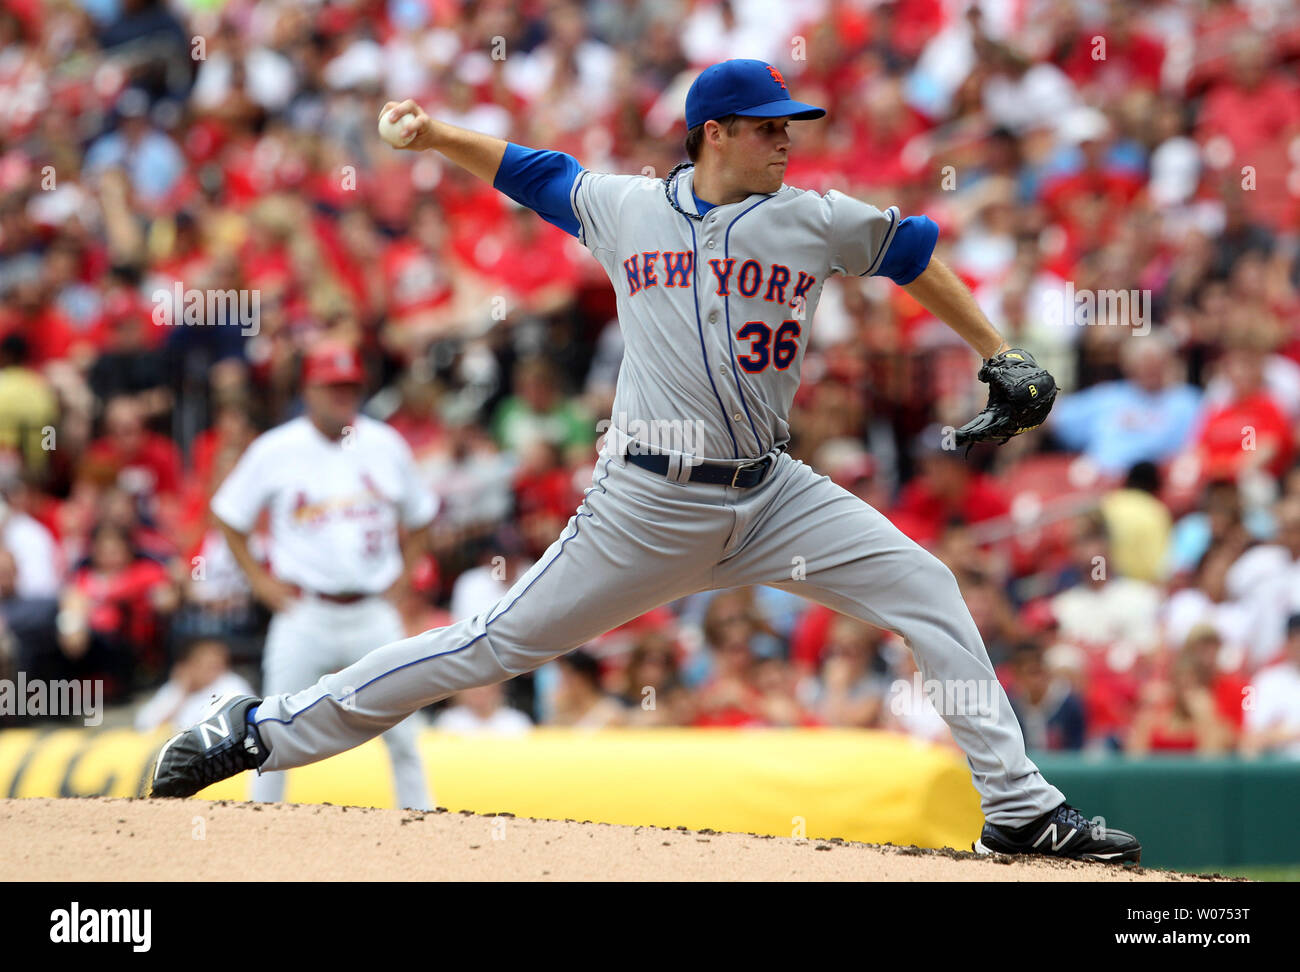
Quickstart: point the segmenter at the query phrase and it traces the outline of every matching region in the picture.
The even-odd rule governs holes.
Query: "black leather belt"
[[[760,484],[764,480],[783,448],[781,446],[776,454],[769,454],[758,460],[740,465],[732,465],[704,462],[691,466],[689,481],[693,482],[729,486],[735,488],[751,488]],[[668,476],[670,457],[661,453],[628,453],[624,454],[628,462],[662,476]]]
[[[329,603],[344,605],[354,604],[373,596],[365,593],[344,593],[336,594],[317,592],[312,592],[314,596]]]
[[[299,595],[309,595],[329,603],[344,605],[349,605],[379,595],[357,592],[339,593],[335,594],[304,590],[303,588],[293,585],[295,592]]]

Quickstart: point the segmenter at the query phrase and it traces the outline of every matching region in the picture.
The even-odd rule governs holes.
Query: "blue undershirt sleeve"
[[[896,231],[880,268],[875,275],[886,277],[901,285],[910,283],[923,272],[929,263],[938,238],[938,226],[933,220],[923,215],[909,217],[901,221]]]
[[[576,238],[581,230],[570,201],[570,191],[577,176],[582,170],[580,163],[570,155],[556,151],[532,149],[509,142],[493,183],[495,188]]]

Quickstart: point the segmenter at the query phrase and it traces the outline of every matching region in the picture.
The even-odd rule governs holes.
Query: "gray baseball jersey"
[[[605,268],[617,292],[626,351],[617,386],[612,427],[582,502],[560,537],[498,603],[477,617],[384,646],[302,692],[265,698],[253,719],[271,752],[263,771],[295,767],[356,746],[418,709],[464,688],[497,682],[528,671],[652,608],[697,591],[760,584],[779,587],[901,635],[913,651],[928,693],[966,754],[987,820],[1009,826],[1028,822],[1064,802],[1026,755],[1022,734],[951,571],[871,507],[780,449],[789,438],[788,416],[816,303],[828,273],[873,274],[891,263],[893,280],[904,276],[893,248],[904,235],[896,209],[880,210],[834,191],[823,195],[790,187],[712,208],[698,221],[673,209],[667,189],[685,212],[698,214],[690,172],[673,180],[591,173],[564,156],[544,180],[551,193],[520,189],[519,174],[537,154],[511,145],[496,184],[579,238]],[[706,460],[738,465],[765,456],[771,461],[763,480],[749,488],[690,480],[695,466]],[[670,457],[666,476],[630,462],[630,453],[658,450]],[[915,259],[929,261],[933,238]]]
[[[808,329],[829,273],[870,275],[879,268],[900,221],[898,209],[881,210],[836,191],[821,194],[791,187],[711,209],[698,223],[667,206],[662,178],[582,172],[574,181],[571,204],[580,224],[579,236],[613,281],[626,349],[612,413],[616,429],[639,421],[644,428],[663,428],[665,422],[681,421],[705,433],[693,452],[707,459],[755,458],[789,441],[788,415],[797,389]],[[692,168],[675,177],[672,189],[681,208],[695,214]]]

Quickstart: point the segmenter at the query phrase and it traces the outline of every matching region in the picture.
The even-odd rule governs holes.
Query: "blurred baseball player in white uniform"
[[[436,498],[421,484],[408,445],[391,426],[358,414],[365,376],[356,350],[341,344],[325,343],[314,348],[303,365],[303,394],[307,413],[263,434],[251,444],[212,499],[212,509],[255,595],[273,612],[263,656],[263,692],[300,691],[324,675],[350,665],[374,648],[405,637],[398,609],[383,595],[406,579],[436,511]],[[383,734],[394,770],[398,806],[420,809],[432,808],[425,773],[417,750],[418,716],[411,716]],[[264,509],[269,510],[270,571],[249,552],[249,537]],[[285,774],[275,771],[257,776],[251,789],[255,801],[283,800]]]

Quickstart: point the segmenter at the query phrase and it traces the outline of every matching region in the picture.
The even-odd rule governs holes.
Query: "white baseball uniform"
[[[398,527],[416,529],[428,526],[436,511],[436,499],[421,483],[410,449],[393,427],[360,415],[337,442],[328,438],[303,416],[260,435],[249,447],[211,500],[217,518],[241,533],[251,533],[264,509],[269,511],[269,559],[272,575],[300,589],[302,595],[271,620],[263,656],[264,694],[301,691],[323,675],[350,666],[374,648],[405,636],[398,610],[380,595],[400,576],[403,566]],[[414,716],[395,723],[383,736],[393,765],[398,806],[423,809],[432,807],[424,771],[416,746],[420,722]],[[270,801],[283,799],[284,773],[270,772],[259,775],[253,785],[253,799]]]

